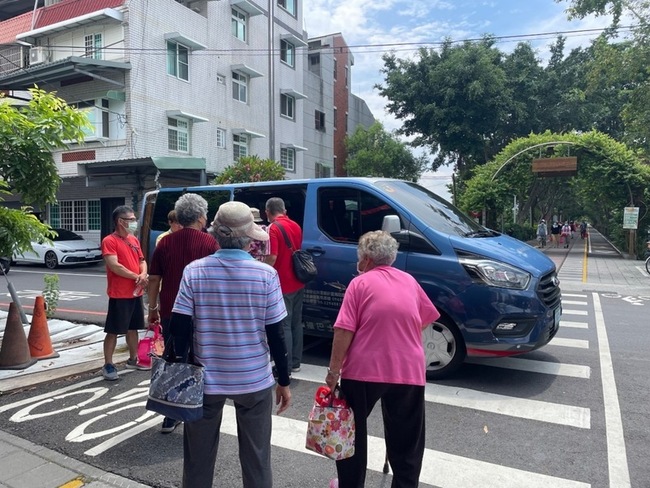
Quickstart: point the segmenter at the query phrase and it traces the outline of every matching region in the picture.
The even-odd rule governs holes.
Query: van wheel
[[[426,375],[428,380],[432,380],[445,378],[458,369],[465,359],[466,353],[466,349],[462,335],[457,327],[451,320],[442,317],[436,322],[435,322],[423,330],[422,336],[425,355]]]

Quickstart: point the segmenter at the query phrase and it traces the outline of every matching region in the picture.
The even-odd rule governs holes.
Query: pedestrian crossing
[[[425,390],[425,401],[432,406],[449,406],[458,408],[461,420],[464,412],[481,412],[543,424],[563,426],[584,431],[592,430],[592,412],[589,406],[567,404],[555,398],[543,399],[519,398],[514,389],[512,395],[444,384],[427,383]],[[590,480],[550,476],[548,472],[538,473],[435,450],[435,446],[427,446],[423,470],[420,479],[421,483],[438,487],[482,487],[579,487],[584,488],[592,486]],[[591,350],[597,348],[593,326],[592,294],[566,292],[563,296],[564,309],[558,334],[543,350],[552,351],[552,356],[570,359],[577,356],[570,351],[584,351],[595,359],[597,354],[590,355]],[[473,365],[512,370],[556,377],[553,381],[574,380],[591,382],[598,381],[598,377],[592,377],[592,368],[588,365],[532,359],[521,357],[499,358],[469,358],[466,362]],[[383,466],[385,449],[381,438],[370,438],[369,443],[369,469],[379,471]],[[294,374],[294,378],[316,383],[323,383],[326,371],[323,367],[304,365],[301,372]],[[306,425],[296,425],[301,443]],[[294,420],[282,419],[283,429],[288,429]],[[598,389],[600,385],[589,383],[588,390]],[[554,449],[555,442],[549,438],[549,450]]]

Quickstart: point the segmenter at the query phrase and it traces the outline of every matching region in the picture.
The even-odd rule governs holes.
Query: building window
[[[349,77],[349,69],[346,65],[345,70],[345,87],[348,87]]]
[[[278,5],[288,12],[293,16],[296,16],[296,0],[278,0]]]
[[[347,111],[345,114],[345,130],[347,134],[349,130],[348,121],[349,119]]]
[[[288,118],[294,119],[295,114],[295,98],[291,96],[284,94],[280,94],[281,110],[281,115]]]
[[[102,59],[102,49],[103,45],[102,40],[102,33],[96,33],[94,34],[87,35],[84,37],[85,57],[93,59]]]
[[[167,41],[167,73],[178,78],[179,79],[187,81],[189,80],[189,48],[173,41]]]
[[[319,131],[325,132],[325,113],[317,110],[315,112],[315,129]]]
[[[309,71],[314,73],[318,75],[320,75],[320,55],[321,54],[318,53],[314,54],[309,54],[308,57]]]
[[[217,128],[216,139],[216,146],[219,148],[226,148],[226,132],[225,130],[221,128]]]
[[[281,61],[290,66],[293,67],[295,66],[295,46],[291,43],[283,39],[280,42],[280,55]]]
[[[247,76],[236,72],[232,72],[232,85],[233,97],[234,99],[244,103],[247,103],[248,80]]]
[[[189,152],[189,123],[186,119],[174,118],[168,117],[168,149],[174,151],[185,152]]]
[[[248,139],[247,135],[241,134],[233,134],[233,159],[237,162],[240,158],[248,156]]]
[[[331,168],[322,163],[315,163],[315,177],[318,178],[329,178],[331,175]]]
[[[295,171],[295,148],[281,148],[281,156],[280,161],[281,165],[285,170],[290,171]]]
[[[70,200],[68,201],[60,201],[56,204],[50,205],[49,220],[50,226],[54,228],[61,228],[76,232],[101,231],[101,209],[100,200]]]
[[[220,74],[217,74],[216,76],[216,80],[218,84],[226,85],[225,84],[225,76]]]
[[[110,138],[110,101],[107,99],[95,99],[81,102],[71,103],[69,105],[85,113],[91,127],[82,128],[86,139],[95,138]]]
[[[336,131],[337,128],[337,109],[338,108],[334,107],[333,112],[333,126]]]
[[[231,8],[231,25],[232,35],[242,41],[247,42],[247,18],[246,14],[235,8]]]
[[[338,66],[337,60],[338,59],[334,58],[333,75],[333,79],[336,80],[337,80],[337,64]]]

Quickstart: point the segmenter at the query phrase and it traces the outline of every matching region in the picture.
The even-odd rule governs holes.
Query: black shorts
[[[139,330],[145,328],[144,319],[144,315],[142,297],[135,297],[131,299],[127,298],[121,299],[109,298],[108,312],[105,323],[104,332],[119,335],[124,335],[130,330]]]

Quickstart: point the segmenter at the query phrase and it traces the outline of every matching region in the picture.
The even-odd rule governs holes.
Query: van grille
[[[541,278],[537,288],[537,294],[547,307],[554,309],[560,304],[561,298],[561,292],[555,270]]]

